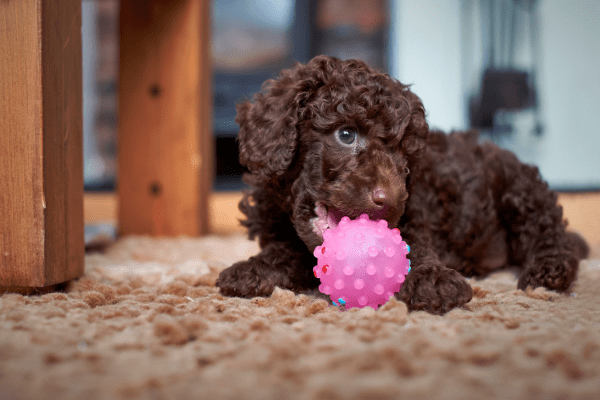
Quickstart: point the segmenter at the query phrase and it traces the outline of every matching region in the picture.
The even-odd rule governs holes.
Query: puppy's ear
[[[240,127],[238,138],[240,153],[240,163],[248,168],[253,175],[261,181],[276,179],[284,174],[289,168],[296,151],[298,136],[297,127],[301,111],[314,86],[307,81],[306,66],[297,65],[294,69],[284,70],[278,79],[266,82],[263,91],[255,95],[252,101],[243,102],[237,106],[236,122]]]
[[[416,157],[420,156],[425,148],[429,130],[428,124],[425,117],[425,110],[420,98],[410,91],[408,86],[404,86],[403,95],[405,97],[409,104],[410,113],[408,125],[405,129],[402,141],[402,149],[404,153],[412,157]]]

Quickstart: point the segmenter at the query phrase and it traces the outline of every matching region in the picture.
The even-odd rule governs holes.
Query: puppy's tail
[[[571,244],[574,249],[576,255],[580,260],[588,258],[590,251],[589,245],[583,237],[579,234],[575,232],[567,232],[567,237]]]

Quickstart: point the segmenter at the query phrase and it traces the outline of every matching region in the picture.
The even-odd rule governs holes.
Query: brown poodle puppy
[[[267,84],[252,100],[238,105],[240,160],[251,172],[244,178],[251,188],[240,204],[251,240],[258,236],[262,251],[251,259],[234,264],[219,275],[217,285],[223,295],[247,297],[270,295],[276,286],[298,292],[317,287],[319,283],[311,268],[317,264],[312,252],[323,240],[323,229],[335,226],[344,214],[354,219],[364,212],[374,219],[385,219],[391,227],[398,227],[412,250],[409,256],[413,267],[397,295],[410,309],[442,314],[471,300],[473,290],[462,276],[481,276],[501,267],[514,266],[522,269],[517,288],[542,286],[564,292],[576,277],[580,257],[572,238],[567,233],[556,195],[540,177],[537,168],[521,163],[513,154],[490,143],[479,144],[476,133],[446,134],[429,130],[422,102],[408,87],[356,60],[345,61],[320,55],[305,65],[298,64]]]

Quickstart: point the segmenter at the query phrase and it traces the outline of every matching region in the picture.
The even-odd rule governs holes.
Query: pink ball
[[[346,306],[346,308],[370,306],[376,310],[380,304],[385,303],[394,293],[399,291],[410,268],[410,261],[406,258],[410,248],[402,239],[399,229],[389,229],[386,220],[372,221],[364,214],[354,221],[344,216],[336,228],[325,230],[323,246],[316,246],[314,253],[319,262],[313,269],[315,274],[321,281],[319,291],[330,296],[334,304],[338,303]]]

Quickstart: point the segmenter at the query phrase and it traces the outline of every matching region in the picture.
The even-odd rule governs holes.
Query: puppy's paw
[[[576,277],[578,268],[578,259],[573,255],[558,255],[554,257],[550,257],[535,261],[525,268],[518,280],[518,289],[525,290],[528,286],[534,289],[538,287],[544,287],[551,290],[562,291],[566,291]]]
[[[454,308],[462,306],[472,299],[473,292],[471,286],[466,282],[465,278],[456,271],[439,265],[432,265],[430,266],[422,266],[414,269],[407,275],[406,280],[397,296],[400,300],[406,303],[410,311],[424,310],[432,314],[442,315]]]
[[[224,270],[219,275],[216,284],[220,289],[221,294],[228,296],[250,298],[258,296],[269,296],[274,291],[275,283],[266,271],[267,266],[255,258],[252,258],[248,260],[239,262]]]

